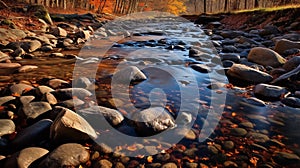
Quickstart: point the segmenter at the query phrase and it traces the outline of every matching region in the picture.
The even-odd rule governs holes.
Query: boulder
[[[261,65],[266,66],[278,67],[282,65],[287,61],[277,53],[274,51],[270,49],[261,47],[256,47],[251,49],[249,54],[248,55],[248,61],[250,61]]]

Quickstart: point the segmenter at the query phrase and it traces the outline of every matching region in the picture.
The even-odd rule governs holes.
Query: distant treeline
[[[65,9],[76,8],[84,9],[88,10],[92,10],[96,12],[106,12],[118,14],[125,14],[153,10],[157,10],[169,12],[177,14],[190,14],[211,13],[231,11],[238,10],[258,8],[270,7],[286,5],[293,4],[300,4],[300,0],[16,0],[20,2],[25,2],[31,4],[42,4],[48,7]]]

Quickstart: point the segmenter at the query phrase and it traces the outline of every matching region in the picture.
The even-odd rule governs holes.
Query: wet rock
[[[27,52],[33,52],[40,48],[42,45],[40,41],[36,40],[31,40],[29,41],[25,41],[21,43],[21,48],[22,48]]]
[[[86,120],[74,112],[68,109],[62,107],[61,111],[56,118],[52,125],[50,129],[50,138],[57,142],[80,141],[90,139],[90,138],[94,139],[98,136],[94,130]]]
[[[191,67],[191,68],[201,73],[208,73],[212,71],[210,67],[206,65],[202,64],[193,64],[189,66]]]
[[[64,56],[64,54],[62,53],[52,53],[48,56],[51,57],[59,57],[63,58]]]
[[[221,61],[228,60],[238,63],[240,61],[240,57],[239,54],[233,53],[220,53],[220,55]]]
[[[10,87],[10,90],[13,95],[14,93],[17,94],[22,95],[22,94],[24,91],[33,89],[33,87],[29,85],[20,83],[19,84],[15,84]]]
[[[274,51],[270,49],[261,47],[256,47],[251,49],[249,54],[248,57],[248,61],[250,61],[261,65],[266,66],[278,67],[282,65],[287,61],[277,53]]]
[[[275,154],[274,159],[275,162],[280,164],[285,165],[300,163],[300,157],[298,155],[291,153],[283,152],[279,152]]]
[[[242,122],[238,125],[241,127],[245,128],[249,128],[253,129],[254,127],[253,123],[245,121],[246,122]]]
[[[48,139],[49,135],[50,127],[52,124],[53,123],[52,120],[48,119],[43,119],[28,127],[24,129],[19,132],[18,133],[15,138],[11,143],[11,146],[15,148],[13,149],[17,149],[32,145],[33,144],[37,144],[47,139]]]
[[[235,38],[239,36],[241,36],[245,33],[241,31],[240,31],[224,30],[226,31],[222,31],[220,35],[225,38],[230,38],[231,39]]]
[[[73,96],[75,96],[80,99],[83,100],[87,97],[91,96],[92,94],[91,92],[83,88],[66,88],[64,89],[57,89],[56,92],[52,93],[54,94],[61,100],[68,100],[73,98]]]
[[[247,135],[247,130],[246,130],[242,128],[234,128],[230,130],[230,134],[234,136],[242,137]]]
[[[29,168],[33,162],[41,158],[46,155],[49,151],[45,149],[37,147],[29,147],[31,148],[26,148],[14,154],[10,157],[9,157],[5,163],[4,167],[17,168],[15,167],[22,168]]]
[[[18,63],[0,63],[0,75],[9,75],[13,73],[19,68],[22,66]]]
[[[198,163],[194,163],[186,162],[185,165],[186,168],[197,168],[198,167]]]
[[[31,102],[31,103],[24,105],[22,109],[23,112],[26,117],[29,118],[35,119],[36,118],[42,114],[43,114],[51,110],[52,110],[52,108],[50,104],[46,102]]]
[[[94,106],[92,107],[80,110],[79,111],[80,115],[85,116],[83,117],[89,120],[92,124],[99,123],[100,120],[105,118],[108,122],[114,126],[119,125],[124,119],[123,115],[118,111],[113,109],[108,108],[101,106]],[[96,122],[91,122],[91,121],[95,121]],[[105,122],[107,121],[103,121],[101,122]],[[97,125],[101,125],[103,124],[99,124]]]
[[[130,66],[120,70],[113,75],[113,82],[124,83],[128,83],[128,85],[130,81],[132,82],[136,81],[140,81],[145,80],[147,79],[146,75],[138,68],[134,66]]]
[[[4,104],[16,99],[15,97],[11,96],[3,96],[5,97],[0,97],[0,106],[4,105]]]
[[[254,91],[255,95],[262,96],[266,98],[270,98],[279,99],[283,94],[287,93],[287,90],[285,88],[273,85],[265,84],[259,84],[255,86]]]
[[[69,144],[64,144],[58,147],[54,150],[42,161],[38,167],[41,168],[47,167],[48,168],[68,167],[76,167],[87,162],[89,160],[90,156],[89,152],[85,149],[82,145],[74,143],[67,143]]]
[[[300,49],[294,48],[286,50],[285,50],[283,54],[284,56],[288,56],[295,55],[299,53],[300,53]]]
[[[300,56],[296,56],[292,58],[286,62],[283,66],[283,67],[286,71],[290,71],[294,69],[300,65]]]
[[[0,137],[4,135],[11,134],[14,132],[15,132],[15,125],[13,121],[9,119],[0,119],[0,126],[1,124],[0,131]]]
[[[89,39],[90,35],[90,32],[86,30],[82,30],[78,32],[74,35],[78,38],[81,38],[85,40]]]
[[[279,40],[276,42],[274,50],[280,54],[284,54],[284,53],[286,50],[295,48],[300,49],[300,42],[291,41],[286,39],[282,39],[280,40]]]
[[[252,139],[256,142],[263,143],[265,143],[271,139],[266,135],[259,133],[254,132],[250,132],[249,134],[248,132],[247,138],[251,138]]]
[[[86,77],[80,77],[80,78],[76,80],[73,84],[73,87],[83,88],[87,88],[91,85],[92,85],[91,81]]]
[[[106,159],[102,159],[98,161],[93,165],[93,168],[112,168],[113,164],[108,160]]]
[[[93,144],[93,149],[100,152],[105,154],[109,154],[113,152],[113,149],[109,146],[104,143],[98,143],[94,145]]]
[[[73,98],[75,99],[66,100],[61,103],[63,103],[63,107],[64,106],[71,109],[75,107],[81,106],[81,105],[85,104],[85,102],[77,98]]]
[[[20,73],[24,73],[34,71],[38,69],[38,66],[30,65],[25,65],[21,67],[18,69],[19,74]]]
[[[233,77],[250,82],[255,83],[266,83],[271,81],[273,77],[266,73],[249,67],[241,64],[234,64],[227,72],[227,74],[232,77]]]
[[[300,99],[295,97],[287,97],[283,99],[282,98],[281,102],[286,105],[291,107],[300,108]]]
[[[163,108],[159,107],[156,107],[152,108],[146,109],[138,113],[134,113],[134,114],[132,117],[132,119],[135,123],[137,132],[140,134],[151,134],[160,132],[169,128],[173,128],[175,126],[175,122],[171,115]]]
[[[50,45],[46,45],[40,48],[40,50],[44,52],[48,52],[53,50],[53,47]]]
[[[168,163],[167,163],[161,166],[163,167],[160,168],[177,168],[177,165],[174,163],[170,163],[172,162]]]
[[[50,34],[51,34],[57,37],[66,37],[67,35],[67,31],[62,28],[58,27],[52,27],[50,30]]]
[[[227,46],[223,46],[222,52],[227,53],[233,53],[237,51],[237,48],[235,46],[231,45],[225,45]]]

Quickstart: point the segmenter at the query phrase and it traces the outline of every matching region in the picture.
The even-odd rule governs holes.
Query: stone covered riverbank
[[[276,26],[267,26],[258,29],[240,30],[227,29],[221,22],[210,22],[201,26],[173,16],[150,17],[148,12],[146,17],[140,16],[136,19],[116,21],[108,24],[91,15],[55,15],[52,26],[45,22],[45,30],[25,30],[6,28],[1,28],[0,77],[0,167],[8,168],[17,167],[109,167],[158,167],[169,168],[184,167],[188,168],[223,167],[298,167],[300,163],[300,140],[298,126],[300,122],[300,94],[299,81],[300,59],[300,34],[295,30],[283,31]],[[163,138],[146,138],[168,130],[176,130],[192,123],[190,130],[180,129],[170,136],[183,138],[175,144],[171,143]],[[150,102],[150,94],[153,88],[162,88],[168,95],[157,102]],[[200,96],[196,99],[183,99],[182,88],[194,89],[196,85]],[[131,144],[114,134],[113,130],[135,137],[144,137]],[[110,83],[112,79],[116,82],[116,88],[128,89],[130,97],[126,97],[123,92],[111,93],[113,89]],[[220,114],[210,113],[212,104],[223,97],[227,99],[213,110],[222,109]],[[181,113],[182,101],[189,106],[186,111]],[[123,76],[130,76],[131,86],[124,85],[128,79]],[[99,127],[100,123],[108,122],[110,127]],[[103,50],[108,46],[109,50],[103,54],[98,52]],[[99,68],[94,76],[94,67]],[[136,108],[127,106],[133,103]],[[79,66],[81,71],[73,70]],[[154,93],[160,98],[160,92]],[[115,69],[119,65],[120,71]]]

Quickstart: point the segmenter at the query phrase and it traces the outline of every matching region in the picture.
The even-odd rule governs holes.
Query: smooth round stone
[[[198,167],[198,163],[194,163],[186,162],[185,165],[186,168],[197,168]]]
[[[261,47],[256,47],[251,49],[249,54],[248,55],[248,61],[256,63],[261,65],[266,66],[278,67],[282,65],[287,61],[276,52],[270,49]]]
[[[16,99],[16,97],[10,96],[3,96],[5,97],[0,97],[0,106],[2,106],[4,104]]]
[[[52,125],[50,129],[50,138],[56,142],[73,142],[86,140],[91,138],[96,140],[97,136],[97,135],[95,131],[86,120],[79,115],[72,111],[68,109],[64,108],[62,108],[60,113],[58,113],[58,115]]]
[[[36,118],[42,114],[43,114],[51,110],[52,110],[52,108],[50,104],[46,102],[32,102],[26,105],[24,105],[22,109],[26,117],[29,118],[35,119]]]
[[[39,168],[45,168],[45,167],[49,168],[68,167],[76,167],[87,162],[89,160],[90,156],[89,152],[85,149],[82,145],[74,143],[67,143],[69,144],[64,144],[60,146],[55,149],[40,163]]]
[[[297,48],[300,49],[300,42],[287,40],[288,39],[281,39],[276,42],[274,50],[280,54],[281,54],[285,53],[283,52],[289,49]]]
[[[225,141],[223,145],[225,149],[230,150],[234,148],[234,146],[235,146],[233,141]]]
[[[51,88],[56,89],[60,87],[65,85],[69,85],[70,84],[66,81],[59,79],[52,79],[48,81],[48,84]]]
[[[9,76],[0,76],[0,82],[7,82],[11,80],[13,78]]]
[[[227,73],[229,76],[249,82],[254,83],[267,83],[271,81],[273,77],[266,73],[253,68],[251,68],[245,65],[239,64],[234,64],[227,72]]]
[[[245,122],[240,123],[239,125],[240,127],[249,128],[254,128],[254,127],[253,123],[245,121]]]
[[[177,165],[174,163],[170,163],[172,162],[168,163],[167,163],[161,166],[163,167],[160,168],[177,168]]]
[[[0,75],[9,75],[13,73],[19,68],[22,66],[18,63],[0,63]]]
[[[11,94],[12,93],[13,93],[17,94],[22,95],[22,94],[25,90],[29,90],[33,89],[33,87],[29,85],[21,83],[19,84],[15,84],[10,87]]]
[[[247,138],[251,138],[256,142],[265,143],[271,139],[267,136],[267,135],[259,133],[254,132],[250,132],[249,134],[248,132]]]
[[[41,100],[44,101],[48,102],[50,105],[54,105],[58,103],[58,102],[54,95],[50,93],[45,93],[42,98]]]
[[[215,146],[211,145],[207,147],[207,148],[210,153],[215,155],[219,153],[219,151]]]
[[[220,55],[221,61],[228,60],[235,62],[239,62],[240,60],[240,58],[239,54],[233,53],[220,53]]]
[[[154,155],[158,153],[159,153],[156,147],[157,146],[144,146],[145,153],[148,155]]]
[[[15,132],[15,125],[13,121],[9,119],[0,119],[0,126],[1,124],[0,131],[0,137],[4,135],[11,134]]]
[[[230,130],[230,134],[234,136],[242,137],[247,135],[247,130],[246,130],[242,128],[233,128]]]
[[[113,152],[113,149],[109,146],[104,143],[98,143],[95,145],[93,145],[93,149],[100,152],[105,154],[109,154]]]
[[[44,52],[48,52],[53,50],[53,47],[49,45],[47,45],[40,48],[40,50]]]
[[[28,127],[27,127],[19,132],[18,133],[15,138],[11,143],[11,147],[12,146],[15,148],[20,148],[28,146],[35,143],[40,143],[40,142],[45,140],[49,137],[49,133],[50,127],[52,124],[53,123],[52,120],[48,119],[43,119]]]
[[[212,71],[212,70],[209,66],[202,64],[193,64],[189,66],[191,67],[191,68],[201,73],[208,73]]]
[[[16,167],[21,168],[29,168],[33,162],[41,158],[46,155],[49,151],[45,149],[37,147],[29,147],[31,148],[26,148],[14,154],[10,157],[9,157],[5,163],[4,167],[8,167],[12,168]]]
[[[68,100],[73,98],[73,96],[75,96],[79,99],[83,100],[87,97],[92,96],[92,93],[89,91],[83,88],[67,88],[63,89],[60,89],[56,90],[55,94],[58,95],[58,99],[63,100]]]
[[[274,86],[276,85],[263,84],[259,84],[257,85],[256,85],[254,89],[254,93],[257,95],[262,96],[266,98],[277,98],[277,99],[281,97],[281,96],[287,92],[287,91],[284,87]]]
[[[24,73],[34,71],[38,69],[38,66],[30,65],[25,65],[21,67],[18,69],[19,74],[20,73]]]
[[[63,104],[68,108],[72,108],[80,106],[84,104],[85,104],[85,102],[77,98],[73,99],[71,99],[69,100],[63,101]]]

